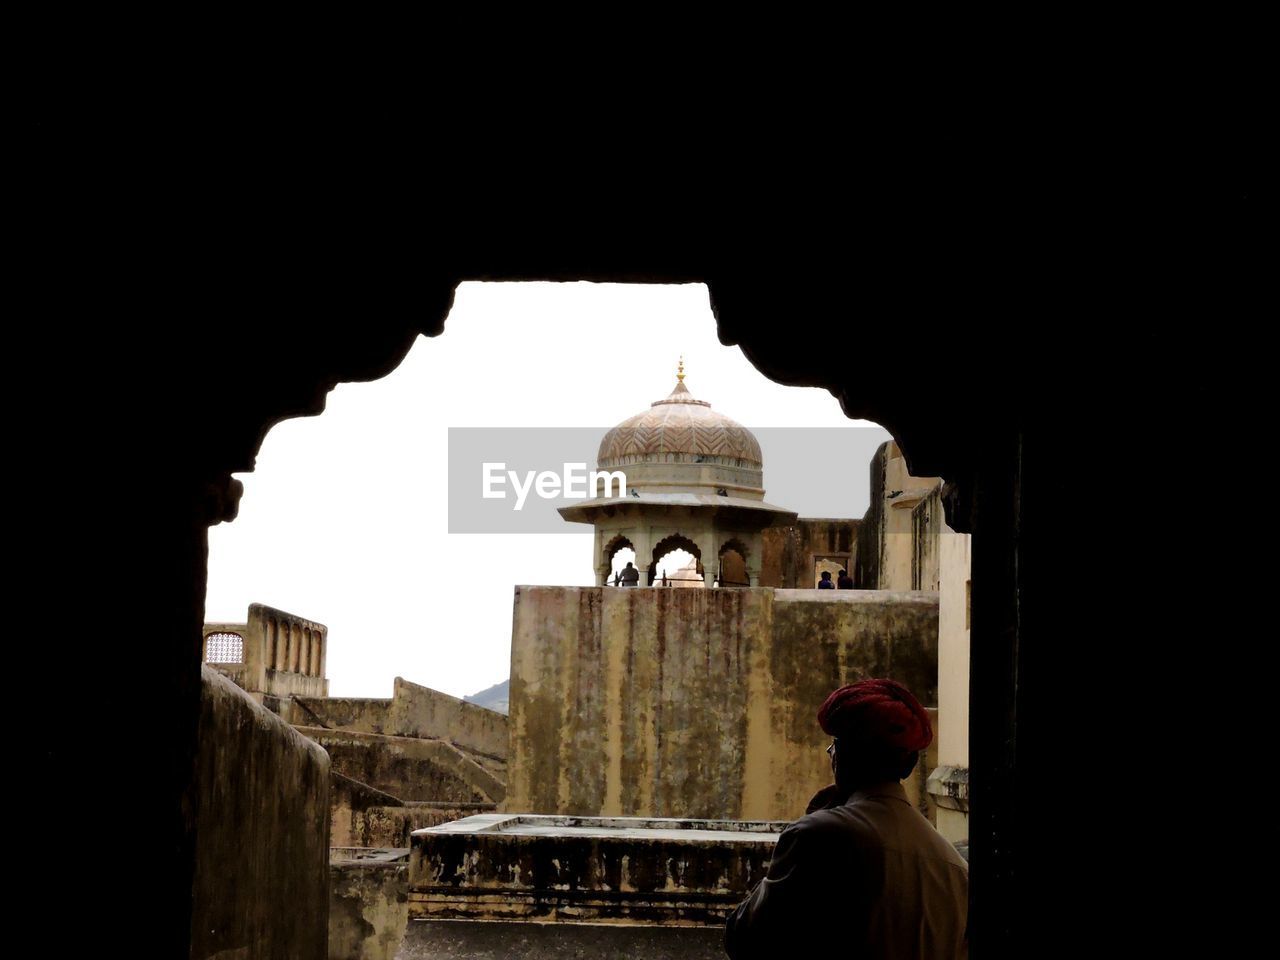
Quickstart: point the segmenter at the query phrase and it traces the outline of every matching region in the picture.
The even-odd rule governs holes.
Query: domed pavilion
[[[631,547],[641,574],[639,586],[653,585],[658,564],[671,550],[685,550],[695,557],[697,571],[707,586],[758,586],[764,528],[795,524],[797,513],[764,502],[763,463],[759,443],[749,430],[694,397],[686,386],[682,361],[672,393],[606,432],[597,454],[597,470],[624,472],[626,479],[626,497],[596,497],[561,508],[559,512],[566,520],[594,525],[596,585],[606,584],[617,551]]]

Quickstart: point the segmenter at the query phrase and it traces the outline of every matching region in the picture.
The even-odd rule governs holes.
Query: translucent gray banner
[[[587,477],[597,468],[596,455],[607,428],[544,428],[450,428],[448,432],[448,528],[450,533],[589,533],[591,525],[566,521],[557,510],[587,498]],[[881,427],[851,427],[843,428],[751,428],[763,452],[765,501],[807,517],[861,518],[869,502],[870,461],[878,446],[891,438]]]

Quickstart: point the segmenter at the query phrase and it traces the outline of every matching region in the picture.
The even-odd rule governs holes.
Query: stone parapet
[[[967,767],[949,766],[938,766],[929,776],[926,787],[938,806],[945,809],[966,812],[969,808],[968,794],[969,780],[969,772]]]
[[[410,917],[602,923],[643,923],[673,926],[718,926],[765,874],[779,834],[787,823],[636,818],[599,818],[496,814],[476,816],[412,833],[408,892]]]
[[[323,747],[328,754],[337,773],[403,800],[432,800],[467,803],[484,803],[501,801],[505,795],[505,784],[465,753],[446,741],[386,736],[347,730],[335,730],[299,725],[297,730]]]

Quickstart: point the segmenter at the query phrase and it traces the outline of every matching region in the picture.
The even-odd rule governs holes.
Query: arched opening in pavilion
[[[648,570],[649,584],[653,586],[669,586],[700,587],[705,586],[705,578],[700,549],[694,541],[680,534],[673,534],[663,539],[652,549],[652,561]]]
[[[633,543],[626,537],[620,535],[611,539],[605,548],[604,558],[610,572],[607,582],[613,585],[619,585],[622,572],[629,563],[636,565],[636,554]]]
[[[723,587],[743,587],[750,586],[747,569],[746,557],[747,551],[745,546],[737,539],[732,539],[722,546],[719,553],[719,570],[716,580],[716,585]]]

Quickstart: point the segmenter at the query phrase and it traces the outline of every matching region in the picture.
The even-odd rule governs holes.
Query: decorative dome
[[[663,461],[716,462],[745,467],[762,468],[762,455],[758,442],[751,432],[727,416],[712,411],[709,402],[695,399],[684,384],[683,364],[676,385],[669,397],[652,403],[650,409],[625,420],[606,433],[598,450],[598,468],[612,468],[630,463]]]

